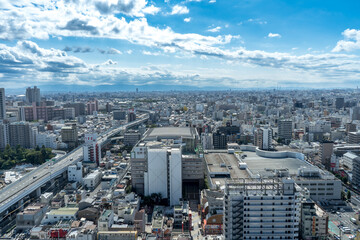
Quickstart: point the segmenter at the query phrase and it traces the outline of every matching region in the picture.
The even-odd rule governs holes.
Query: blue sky
[[[333,1],[227,0],[186,0],[182,1],[112,0],[2,0],[0,4],[0,84],[6,88],[12,89],[23,88],[31,85],[61,87],[81,86],[94,89],[100,86],[131,86],[146,90],[162,86],[169,86],[174,89],[182,87],[197,88],[263,88],[280,86],[286,88],[302,87],[317,88],[346,88],[360,86],[360,26],[360,1]]]

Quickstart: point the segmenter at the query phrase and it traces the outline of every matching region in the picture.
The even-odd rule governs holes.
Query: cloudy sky
[[[360,86],[360,1],[329,1],[229,0],[159,0],[155,1],[135,0],[0,0],[0,86],[10,89],[23,88],[32,85],[45,86],[56,89],[66,87],[100,88],[106,86],[132,86],[141,89],[155,89],[161,86],[168,86],[173,89],[187,88],[220,89],[281,87],[286,88],[308,87],[313,88],[344,88]]]

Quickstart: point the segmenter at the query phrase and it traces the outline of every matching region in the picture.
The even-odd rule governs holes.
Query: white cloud
[[[216,0],[210,0],[209,3],[216,3]]]
[[[172,9],[171,15],[176,15],[187,14],[189,13],[189,9],[185,6],[178,5],[174,5]]]
[[[152,6],[147,7],[142,10],[143,13],[153,15],[157,14],[160,10],[160,8],[154,6],[154,5],[150,5]]]
[[[156,56],[158,56],[162,53],[158,52],[154,52],[146,51],[145,50],[141,52],[145,55]]]
[[[360,30],[352,29],[347,29],[341,34],[344,36],[345,40],[341,40],[337,42],[337,44],[332,50],[332,52],[351,51],[355,50],[360,49]]]
[[[270,38],[279,38],[282,36],[280,34],[276,33],[269,33],[268,36]]]
[[[189,18],[184,18],[184,22],[190,22],[191,21],[191,17],[187,17]]]
[[[218,32],[222,29],[220,28],[222,27],[218,26],[207,30],[209,32],[214,32],[212,33]]]

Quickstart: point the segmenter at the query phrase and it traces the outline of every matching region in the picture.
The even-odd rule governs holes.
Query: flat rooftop
[[[290,175],[295,175],[298,173],[298,169],[301,167],[314,167],[312,166],[306,162],[295,158],[267,158],[259,156],[254,152],[251,152],[245,151],[242,153],[248,156],[243,159],[250,171],[254,174],[266,175],[267,170],[282,169],[288,169]]]
[[[239,169],[238,165],[238,161],[236,157],[232,154],[224,153],[208,153],[204,155],[208,173],[210,174],[211,180],[213,185],[217,185],[224,186],[226,179],[246,178],[250,177],[247,171]]]
[[[159,128],[154,128],[150,129],[146,135],[145,140],[150,139],[158,138],[162,139],[171,138],[180,138],[178,137],[194,138],[195,136],[195,131],[193,128],[187,127],[163,127]]]

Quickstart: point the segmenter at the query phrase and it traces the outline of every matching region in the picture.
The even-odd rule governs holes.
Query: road
[[[36,169],[25,175],[17,181],[7,186],[0,191],[0,213],[4,212],[12,205],[19,201],[31,192],[34,191],[49,180],[54,178],[59,175],[66,170],[68,166],[73,164],[83,159],[83,152],[82,145],[71,152],[64,156],[58,159],[54,162],[47,162],[43,164]],[[98,142],[100,145],[104,144],[107,139],[112,136],[120,132],[125,130],[126,128],[134,126],[147,120],[148,116],[144,114],[137,120],[133,122],[128,123],[124,125],[110,130],[104,133],[98,138]]]

